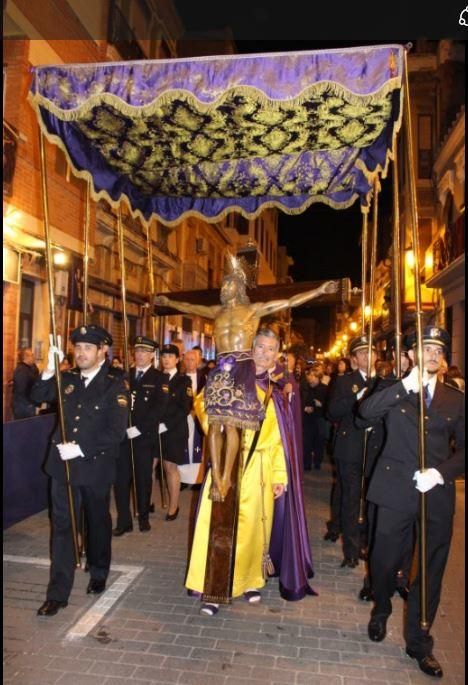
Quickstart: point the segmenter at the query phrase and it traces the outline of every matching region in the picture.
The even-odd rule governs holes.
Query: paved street
[[[181,494],[181,514],[175,522],[166,522],[161,508],[151,517],[151,533],[134,532],[113,540],[113,568],[106,593],[97,599],[85,594],[89,575],[78,570],[69,606],[52,618],[38,618],[35,612],[45,597],[48,572],[49,519],[45,511],[4,532],[4,682],[19,685],[117,685],[163,683],[186,685],[245,685],[249,683],[313,685],[412,684],[428,683],[432,679],[421,673],[414,662],[404,655],[401,628],[404,602],[396,596],[385,642],[373,645],[366,636],[370,605],[356,600],[364,569],[340,569],[341,546],[323,541],[331,474],[327,464],[322,471],[307,472],[305,482],[307,512],[316,575],[312,585],[320,595],[289,604],[279,597],[276,579],[268,582],[261,605],[251,606],[241,599],[222,609],[215,618],[198,615],[199,601],[188,597],[183,586],[188,540],[188,523],[196,494],[186,488]],[[459,483],[454,539],[439,612],[433,631],[436,643],[434,652],[445,670],[444,685],[464,684],[464,483]]]

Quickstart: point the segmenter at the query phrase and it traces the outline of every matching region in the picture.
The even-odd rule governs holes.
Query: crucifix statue
[[[263,417],[263,407],[256,395],[255,370],[251,349],[261,318],[281,310],[298,306],[324,294],[331,294],[338,291],[337,281],[328,281],[316,288],[287,299],[251,303],[246,291],[248,284],[247,269],[238,258],[230,255],[231,271],[223,279],[220,296],[221,304],[212,306],[174,301],[165,296],[157,296],[153,303],[162,306],[169,306],[181,312],[199,316],[214,320],[214,335],[217,353],[217,364],[208,376],[204,394],[206,411],[208,418],[208,446],[212,469],[212,485],[210,497],[214,502],[223,502],[232,484],[232,469],[240,448],[241,429],[246,428],[257,430]],[[225,458],[222,465],[223,442]]]

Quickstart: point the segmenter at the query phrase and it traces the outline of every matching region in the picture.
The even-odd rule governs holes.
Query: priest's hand
[[[277,499],[283,495],[285,491],[285,485],[280,483],[281,484],[272,484],[272,489],[274,497],[274,499]]]

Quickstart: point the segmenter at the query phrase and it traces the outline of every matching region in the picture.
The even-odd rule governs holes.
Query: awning
[[[251,219],[267,207],[276,207],[290,214],[300,213],[314,202],[323,202],[337,208],[346,208],[357,200],[366,208],[376,173],[385,174],[394,138],[400,126],[404,46],[388,45],[320,51],[113,63],[46,66],[34,68],[30,99],[37,112],[39,122],[48,139],[61,147],[77,176],[91,180],[93,198],[106,198],[115,208],[124,197],[133,215],[148,221],[154,216],[169,226],[192,214],[214,223],[234,209]]]

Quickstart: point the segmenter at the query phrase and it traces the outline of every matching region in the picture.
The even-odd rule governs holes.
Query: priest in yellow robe
[[[266,583],[263,570],[264,554],[269,546],[274,510],[274,499],[283,496],[287,483],[287,471],[283,446],[274,404],[269,400],[254,452],[246,464],[255,431],[246,428],[243,433],[241,461],[242,474],[240,486],[232,597],[244,596],[248,601],[260,601],[259,591]],[[208,550],[212,502],[209,497],[212,473],[208,472],[201,497],[185,584],[192,594],[203,594],[205,573]],[[278,353],[279,342],[273,331],[263,330],[254,339],[253,354],[257,375],[271,367],[272,361]],[[203,392],[195,400],[195,411],[206,433],[208,426],[207,418],[204,411]],[[217,613],[218,605],[209,603],[202,605],[201,611],[209,615]],[[262,404],[265,399],[265,392],[257,384],[257,393]]]

